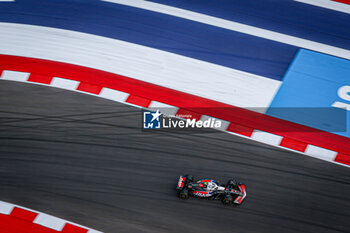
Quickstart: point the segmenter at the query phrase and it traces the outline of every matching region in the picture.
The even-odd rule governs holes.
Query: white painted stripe
[[[205,115],[202,115],[200,119],[200,120],[205,121],[209,119],[217,121],[221,121],[221,128],[220,126],[219,130],[226,130],[228,127],[230,123],[230,122],[220,119]]]
[[[15,81],[19,81],[23,82],[27,81],[30,75],[30,74],[25,72],[21,72],[5,70],[2,72],[1,79]]]
[[[313,157],[317,157],[317,158],[329,161],[334,161],[335,158],[337,154],[337,152],[326,149],[312,145],[308,145],[305,151],[305,154],[309,155]]]
[[[128,93],[123,92],[115,90],[108,88],[102,88],[101,92],[100,92],[99,96],[107,99],[119,102],[125,102],[129,95]]]
[[[257,141],[271,145],[275,145],[276,146],[280,145],[280,143],[283,137],[281,136],[270,133],[257,130],[254,130],[251,137],[252,139]]]
[[[0,41],[0,54],[6,54],[38,58],[69,63],[93,68],[130,77],[176,90],[244,108],[255,107],[260,110],[265,111],[270,104],[282,82],[214,64],[131,43],[99,36],[66,30],[30,25],[7,23],[0,23],[1,36]]]
[[[292,45],[298,47],[316,51],[348,59],[350,59],[350,51],[345,49],[340,48],[324,44],[308,40],[292,36],[251,26],[223,19],[194,12],[161,4],[140,0],[101,0],[103,1],[115,3],[129,6],[147,10],[170,15],[194,21],[239,32],[263,38],[283,43]]]
[[[50,85],[56,87],[69,90],[76,90],[79,84],[79,81],[72,80],[66,79],[55,77],[52,80]]]
[[[329,0],[294,0],[294,1],[316,6],[333,10],[345,13],[350,14],[350,5],[345,4]]]
[[[15,2],[15,0],[0,0],[0,2]]]
[[[151,101],[150,105],[149,105],[148,109],[156,111],[158,109],[163,114],[167,116],[172,116],[173,118],[176,114],[179,108],[174,106],[163,103],[156,101]]]
[[[49,215],[42,213],[40,213],[35,219],[33,222],[35,223],[43,226],[49,228],[59,231],[61,231],[66,223],[66,221],[62,219]]]
[[[2,214],[9,215],[12,211],[14,207],[14,205],[1,201],[0,202],[0,214]]]

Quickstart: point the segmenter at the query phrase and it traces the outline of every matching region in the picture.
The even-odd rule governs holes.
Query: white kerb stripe
[[[166,104],[161,102],[155,101],[151,101],[151,102],[148,108],[149,109],[153,111],[159,110],[163,115],[170,116],[175,116],[179,108],[171,105]]]
[[[310,156],[325,160],[330,161],[334,161],[335,158],[337,154],[337,152],[326,149],[312,145],[308,145],[305,151],[305,154],[310,155]]]
[[[1,201],[0,202],[0,214],[2,214],[9,215],[12,211],[14,207],[14,205]]]
[[[100,97],[115,101],[120,102],[125,102],[129,95],[128,93],[123,92],[115,90],[108,88],[102,88],[102,89],[99,95]]]
[[[230,123],[230,122],[220,119],[208,116],[209,115],[202,115],[200,119],[201,121],[205,121],[209,119],[211,119],[215,121],[221,121],[221,127],[218,129],[222,130],[226,130],[228,127]]]
[[[294,1],[316,6],[333,10],[345,13],[350,14],[350,5],[345,4],[329,0],[294,0]]]
[[[191,11],[165,5],[141,0],[101,0],[103,1],[115,3],[129,6],[147,10],[170,15],[194,21],[239,32],[263,38],[283,43],[292,45],[298,47],[316,51],[348,59],[350,59],[350,51],[345,49],[340,48],[324,44],[308,40],[292,36],[251,26],[235,22],[194,12]]]
[[[281,144],[280,143],[283,137],[281,136],[269,133],[257,130],[253,130],[255,131],[253,132],[251,138],[254,140],[264,143],[277,146]]]
[[[70,90],[76,90],[79,84],[79,81],[72,80],[66,79],[55,77],[52,80],[50,85],[55,87]]]
[[[103,232],[91,229],[87,231],[89,232],[87,233],[103,233]]]
[[[30,75],[30,73],[14,71],[5,70],[2,72],[1,79],[14,81],[18,81],[23,82],[27,81]]]
[[[66,223],[64,220],[53,216],[42,213],[40,213],[35,219],[33,222],[35,223],[43,226],[49,228],[59,231],[61,231]]]

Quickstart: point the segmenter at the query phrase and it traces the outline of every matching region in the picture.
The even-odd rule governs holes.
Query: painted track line
[[[38,26],[9,23],[0,23],[0,30],[2,34],[0,38],[0,54],[4,54],[37,58],[62,62],[93,68],[137,79],[184,92],[236,106],[246,108],[254,107],[256,111],[265,111],[270,105],[281,84],[279,81],[207,62],[123,41],[74,31]]]
[[[17,81],[51,86],[81,92],[143,108],[165,107],[171,107],[172,114],[192,114],[196,119],[213,117],[224,121],[222,130],[233,133],[261,142],[271,145],[296,151],[314,157],[331,162],[336,162],[343,165],[350,165],[350,139],[337,135],[262,114],[178,91],[119,75],[81,66],[38,59],[4,55],[0,55],[0,69],[2,73],[0,80]]]
[[[298,47],[307,49],[331,55],[343,58],[350,60],[350,51],[345,49],[340,48],[300,38],[272,31],[227,20],[215,17],[178,8],[156,3],[142,0],[102,0],[102,1],[114,3],[128,6],[165,14],[190,20],[205,24],[230,30],[239,32],[250,35],[291,45]]]

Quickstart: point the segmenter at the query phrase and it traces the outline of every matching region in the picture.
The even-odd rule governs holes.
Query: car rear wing
[[[234,201],[235,204],[241,204],[242,202],[246,197],[246,188],[244,184],[240,183],[238,186],[241,192],[241,193]]]
[[[180,176],[178,181],[176,189],[181,190],[183,189],[185,184],[186,178],[187,177],[181,176]]]

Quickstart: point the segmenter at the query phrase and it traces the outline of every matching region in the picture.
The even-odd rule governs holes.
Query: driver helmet
[[[231,186],[235,188],[237,187],[237,181],[234,179],[230,179],[227,184],[227,186]]]

